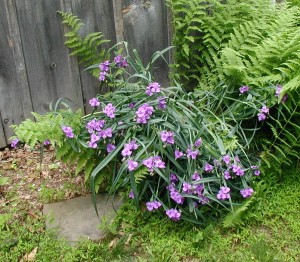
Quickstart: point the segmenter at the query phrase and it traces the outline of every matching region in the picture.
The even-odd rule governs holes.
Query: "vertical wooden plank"
[[[48,110],[49,103],[63,97],[69,98],[73,102],[72,107],[77,108],[82,107],[82,96],[80,82],[75,70],[70,62],[67,49],[64,45],[63,28],[61,25],[56,12],[61,9],[60,0],[43,1],[35,0],[28,1],[16,0],[16,6],[19,22],[20,32],[27,71],[28,80],[30,86],[33,108],[35,112],[43,113]]]
[[[167,10],[163,0],[122,0],[122,8],[124,24],[124,39],[128,42],[130,46],[136,49],[142,58],[144,64],[148,63],[153,53],[156,51],[162,50],[169,46],[168,35],[168,29]],[[154,76],[156,80],[164,84],[167,82],[168,72],[168,67],[164,61],[160,60],[155,64]]]
[[[122,0],[113,0],[114,21],[115,27],[116,37],[116,41],[119,42],[124,41],[124,26],[123,22],[122,5]]]
[[[11,44],[12,44],[13,55],[15,64],[16,71],[16,75],[18,83],[19,92],[21,95],[22,99],[21,99],[24,118],[32,118],[31,112],[33,111],[30,91],[28,82],[27,75],[22,47],[19,28],[16,11],[15,5],[15,1],[11,0],[6,0],[6,11],[8,22],[9,31]]]
[[[116,43],[116,37],[114,25],[113,6],[112,1],[102,0],[72,0],[72,12],[81,19],[84,24],[80,31],[80,33],[83,37],[90,33],[95,32],[102,32],[105,39],[111,40],[111,42],[104,45],[105,48],[109,48]],[[92,109],[88,103],[89,99],[93,97],[100,92],[99,87],[99,81],[86,72],[81,71],[85,68],[82,66],[80,66],[80,70],[81,82],[83,91],[83,95],[85,110],[88,113],[92,111]]]
[[[17,124],[24,119],[22,105],[22,100],[23,98],[18,86],[17,71],[15,67],[13,47],[14,44],[10,38],[9,25],[7,18],[5,1],[0,1],[0,68],[0,107],[2,127],[0,127],[2,130],[1,135],[0,133],[2,145],[4,141],[3,134],[4,132],[6,139],[7,144],[8,142],[8,138],[13,135],[12,131],[9,126],[13,124]]]
[[[1,148],[5,147],[8,143],[6,140],[4,131],[2,122],[1,111],[0,114],[0,148]]]

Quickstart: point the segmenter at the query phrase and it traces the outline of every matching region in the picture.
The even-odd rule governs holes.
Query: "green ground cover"
[[[262,184],[258,185],[259,189],[253,203],[243,215],[240,225],[230,228],[224,228],[221,223],[212,223],[206,226],[197,226],[189,224],[183,221],[179,222],[173,222],[165,218],[142,211],[137,212],[132,204],[128,203],[123,206],[113,224],[105,226],[108,233],[106,239],[100,242],[83,241],[75,247],[71,247],[62,240],[57,239],[55,232],[45,230],[45,220],[43,216],[31,213],[31,206],[22,200],[18,199],[16,191],[5,195],[11,202],[9,206],[2,205],[0,219],[0,255],[1,261],[19,261],[26,255],[32,255],[36,261],[238,261],[242,260],[251,261],[300,261],[300,222],[299,218],[300,198],[299,168],[287,172],[279,179],[271,175],[264,177]],[[2,179],[2,183],[6,182]]]

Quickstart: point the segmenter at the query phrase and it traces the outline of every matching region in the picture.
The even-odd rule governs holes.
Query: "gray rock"
[[[93,240],[98,240],[104,237],[105,233],[104,231],[99,229],[102,220],[110,221],[115,217],[117,209],[121,206],[122,202],[121,198],[118,196],[110,196],[107,194],[103,193],[97,195],[97,205],[99,216],[98,218],[93,205],[92,196],[86,196],[44,205],[43,214],[47,216],[46,228],[50,229],[54,228],[58,230],[58,236],[67,240],[71,245],[75,245],[80,239],[85,238]]]

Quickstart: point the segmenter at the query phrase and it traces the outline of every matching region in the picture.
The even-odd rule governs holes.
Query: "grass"
[[[202,227],[190,225],[184,222],[175,223],[158,214],[136,211],[131,203],[126,203],[120,210],[113,224],[103,226],[108,232],[106,239],[100,242],[82,241],[75,247],[71,247],[62,240],[56,238],[56,232],[45,230],[45,218],[36,213],[31,213],[31,208],[18,198],[15,193],[10,193],[11,203],[9,207],[3,205],[0,217],[0,261],[19,261],[24,255],[29,254],[37,247],[35,261],[202,261],[260,261],[264,262],[273,261],[300,261],[300,222],[299,218],[300,202],[300,170],[294,170],[288,172],[279,180],[271,176],[265,177],[263,182],[258,186],[259,191],[252,203],[235,224],[235,226],[226,228],[220,223],[212,223]]]

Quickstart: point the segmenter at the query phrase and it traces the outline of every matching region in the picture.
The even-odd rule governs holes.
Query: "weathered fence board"
[[[92,32],[99,31],[103,33],[105,38],[112,41],[105,47],[110,47],[118,41],[126,40],[132,48],[136,48],[140,54],[143,62],[147,63],[155,51],[165,49],[169,44],[167,10],[164,1],[157,0],[14,0],[0,0],[0,148],[8,144],[13,131],[8,127],[13,124],[17,124],[26,118],[31,117],[31,111],[43,113],[48,110],[49,103],[63,97],[69,98],[73,103],[73,108],[83,108],[88,113],[91,109],[88,103],[89,99],[95,96],[99,91],[99,81],[82,71],[83,67],[78,65],[77,57],[69,57],[70,51],[64,45],[67,28],[61,25],[61,18],[57,15],[57,11],[71,12],[78,16],[84,24],[80,32],[83,37]],[[168,69],[164,62],[160,61],[154,65],[160,69],[155,71],[155,80],[166,83]]]
[[[5,2],[0,0],[0,67],[0,109],[3,127],[2,126],[3,130],[6,137],[6,141],[8,142],[8,138],[12,135],[12,131],[9,126],[13,124],[18,123],[25,118],[23,116],[22,99],[18,84],[17,73],[14,62],[13,43],[10,37],[8,21],[7,19]],[[3,137],[1,137],[1,144],[3,144]]]
[[[169,46],[167,16],[167,10],[164,1],[158,0],[147,1],[143,0],[122,0],[122,6],[124,29],[124,40],[130,43],[131,46],[136,49],[141,56],[144,64],[148,63],[154,51],[162,50]],[[154,70],[154,76],[158,82],[166,82],[167,78],[166,72],[168,72],[166,63],[162,60],[159,60],[155,65],[156,70]],[[167,59],[168,55],[166,55]]]
[[[45,1],[35,0],[27,1],[17,0],[16,3],[24,54],[34,111],[44,113],[48,108],[50,102],[56,100],[61,97],[67,97],[74,102],[75,107],[82,107],[82,99],[81,88],[73,69],[68,62],[68,51],[64,45],[63,29],[57,16],[56,11],[62,9],[58,0]]]

